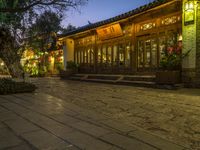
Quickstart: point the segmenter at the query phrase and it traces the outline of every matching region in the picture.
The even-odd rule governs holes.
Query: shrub
[[[0,80],[0,94],[11,94],[20,93],[31,92],[35,91],[36,87],[36,86],[30,83],[22,82],[16,82],[11,79],[3,78],[1,79]]]
[[[190,50],[185,53],[182,53],[181,47],[177,46],[179,45],[175,45],[173,46],[168,47],[163,51],[162,56],[163,56],[160,62],[160,65],[161,69],[166,70],[179,70],[181,67],[182,60],[190,53]]]
[[[78,69],[79,65],[78,67],[78,64],[74,63],[76,62],[71,61],[67,61],[67,69]]]

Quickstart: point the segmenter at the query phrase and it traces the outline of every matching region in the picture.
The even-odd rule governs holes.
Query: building
[[[163,52],[168,46],[179,45],[183,52],[190,50],[190,54],[183,60],[181,69],[182,75],[182,81],[188,83],[196,83],[200,81],[200,11],[199,0],[155,0],[153,2],[138,8],[131,11],[109,19],[81,27],[64,35],[59,38],[63,42],[64,64],[68,61],[73,61],[80,65],[80,73],[94,73],[117,74],[154,74],[159,68]]]

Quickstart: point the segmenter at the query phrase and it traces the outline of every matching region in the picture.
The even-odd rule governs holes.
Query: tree
[[[27,33],[27,29],[33,25],[36,21],[39,14],[43,13],[43,12],[51,10],[51,11],[56,13],[61,16],[65,14],[63,13],[70,8],[74,8],[76,9],[87,2],[87,0],[0,0],[0,36],[0,50],[0,56],[1,58],[5,63],[9,70],[11,75],[14,76],[18,77],[22,76],[22,70],[19,62],[23,51],[25,48],[25,41],[24,39],[30,38]]]
[[[63,17],[59,15],[54,12],[50,11],[45,11],[43,14],[39,15],[34,24],[30,27],[29,32],[29,37],[33,37],[32,38],[28,38],[28,45],[37,53],[44,54],[41,56],[41,61],[39,66],[39,70],[45,71],[46,61],[46,52],[53,49],[56,49],[56,36],[58,32],[62,30],[61,24],[62,18]]]
[[[70,24],[69,23],[67,27],[62,29],[61,32],[63,34],[65,34],[76,29],[76,27]]]
[[[36,9],[38,10],[43,9],[47,9],[44,7],[47,7],[52,10],[53,9],[61,10],[65,10],[71,7],[76,8],[79,6],[84,4],[84,3],[88,1],[80,0],[8,0],[1,0],[0,3],[0,12],[3,13],[11,13],[26,12],[32,9]]]
[[[12,36],[11,32],[7,32],[9,31],[8,28],[4,27],[1,27],[0,30],[0,56],[6,65],[10,73],[13,77],[20,77],[22,74],[23,73],[22,70],[20,63],[20,55],[18,53],[20,48],[18,47],[20,46],[13,35]]]

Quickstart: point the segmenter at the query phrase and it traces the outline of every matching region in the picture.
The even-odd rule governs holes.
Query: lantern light
[[[184,25],[186,26],[187,25],[194,24],[195,16],[195,4],[194,0],[187,0],[189,1],[185,2],[184,7]]]
[[[185,11],[194,11],[194,2],[193,1],[189,1],[185,3]]]

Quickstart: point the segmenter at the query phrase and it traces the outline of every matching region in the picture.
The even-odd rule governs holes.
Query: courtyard
[[[164,149],[168,150],[191,149],[200,149],[200,89],[181,89],[173,91],[169,90],[164,90],[117,85],[102,84],[64,80],[57,78],[32,78],[31,81],[38,86],[37,92],[30,94],[17,94],[5,96],[0,96],[0,149],[86,149],[97,150],[134,149]]]

